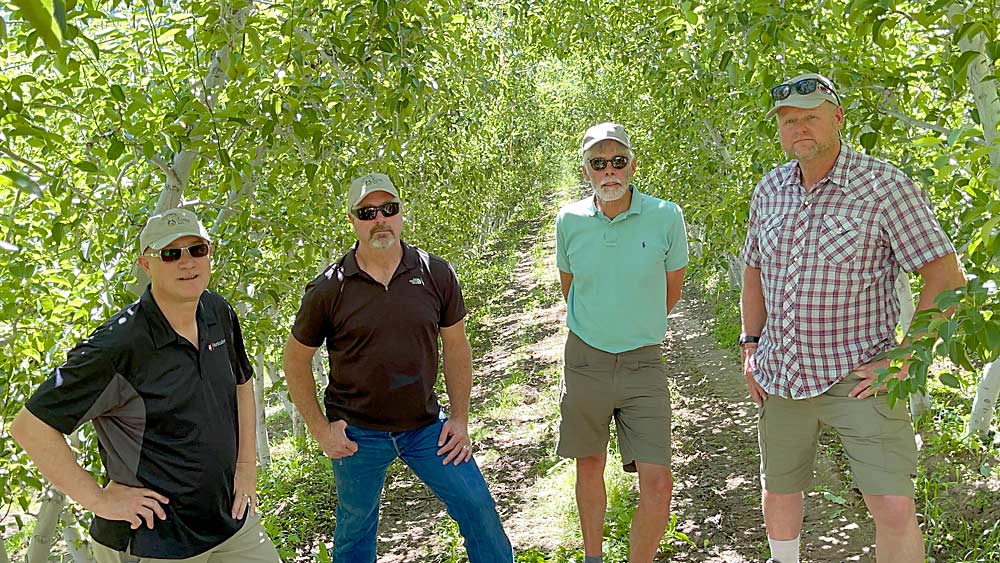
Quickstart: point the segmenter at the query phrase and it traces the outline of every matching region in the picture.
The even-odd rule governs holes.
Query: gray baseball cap
[[[208,232],[195,214],[187,209],[179,208],[173,208],[159,214],[149,217],[139,236],[140,252],[148,248],[159,250],[181,237],[188,236],[196,236],[207,242],[211,242]]]
[[[788,86],[788,93],[786,97],[780,100],[775,100],[775,104],[766,115],[769,120],[779,108],[788,106],[807,109],[815,108],[828,101],[839,107],[841,103],[832,81],[824,76],[816,73],[806,73],[792,78],[784,82],[779,86]],[[807,94],[800,94],[794,85],[805,79],[814,79],[818,81],[814,90]],[[774,90],[772,88],[772,100]]]
[[[348,205],[350,210],[355,209],[362,200],[370,194],[378,191],[382,191],[390,194],[398,201],[400,198],[397,190],[388,176],[381,173],[372,173],[353,180],[351,183],[348,195]]]
[[[584,135],[580,150],[581,154],[600,142],[609,139],[617,141],[628,149],[632,148],[629,136],[622,125],[610,122],[604,122],[588,128]]]

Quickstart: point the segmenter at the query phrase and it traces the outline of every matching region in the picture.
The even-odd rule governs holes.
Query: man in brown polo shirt
[[[388,466],[398,457],[443,501],[460,528],[471,563],[510,563],[514,557],[489,490],[473,458],[468,422],[472,372],[471,350],[464,328],[465,307],[456,274],[448,263],[400,240],[403,223],[398,192],[386,174],[372,174],[353,180],[348,196],[348,217],[359,240],[347,254],[308,284],[285,350],[284,364],[290,395],[301,412],[311,433],[332,461],[338,498],[334,552],[335,563],[368,563],[375,562],[379,501]],[[325,340],[331,369],[325,396],[325,417],[316,398],[310,359]],[[434,391],[437,375],[439,335],[451,415],[445,418]]]

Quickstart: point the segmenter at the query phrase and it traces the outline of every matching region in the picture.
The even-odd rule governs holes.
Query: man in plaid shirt
[[[741,304],[744,371],[751,397],[758,405],[764,516],[773,563],[798,563],[804,491],[811,486],[818,434],[825,425],[837,431],[849,459],[855,486],[860,489],[876,524],[876,557],[879,562],[923,562],[924,550],[913,501],[917,454],[912,423],[903,403],[890,409],[881,388],[875,388],[876,369],[887,367],[886,353],[896,346],[895,326],[900,310],[893,286],[901,268],[925,278],[917,310],[934,307],[934,298],[942,291],[962,286],[965,282],[954,248],[930,209],[928,198],[899,169],[843,145],[839,136],[845,113],[832,81],[815,73],[792,78],[770,90],[775,104],[766,117],[777,115],[780,142],[791,161],[770,171],[757,186],[751,202],[748,232],[742,256],[746,264]]]

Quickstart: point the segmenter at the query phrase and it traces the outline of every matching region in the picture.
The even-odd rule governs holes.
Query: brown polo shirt
[[[316,348],[325,341],[329,352],[330,374],[324,400],[329,421],[342,419],[352,426],[392,432],[414,430],[437,420],[440,408],[434,389],[438,367],[438,336],[441,327],[452,326],[463,318],[466,312],[460,286],[453,268],[446,261],[402,242],[403,256],[388,286],[384,286],[359,268],[355,255],[357,244],[337,263],[332,265],[308,284],[292,329],[293,336],[304,345]]]

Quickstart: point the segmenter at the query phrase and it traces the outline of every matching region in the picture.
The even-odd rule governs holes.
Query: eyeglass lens
[[[609,162],[614,169],[623,169],[628,165],[629,161],[627,157],[619,155],[611,158],[612,159],[598,158],[593,158],[588,161],[592,169],[597,170],[604,170]]]
[[[184,248],[164,248],[159,251],[159,256],[162,261],[167,262],[178,261],[181,257],[184,250],[187,250],[193,258],[198,258],[206,256],[209,253],[210,245],[206,243],[200,243]]]
[[[375,219],[380,210],[384,218],[387,218],[398,214],[400,210],[400,202],[387,202],[379,206],[372,206],[355,209],[354,213],[357,218],[364,221],[370,221]]]

